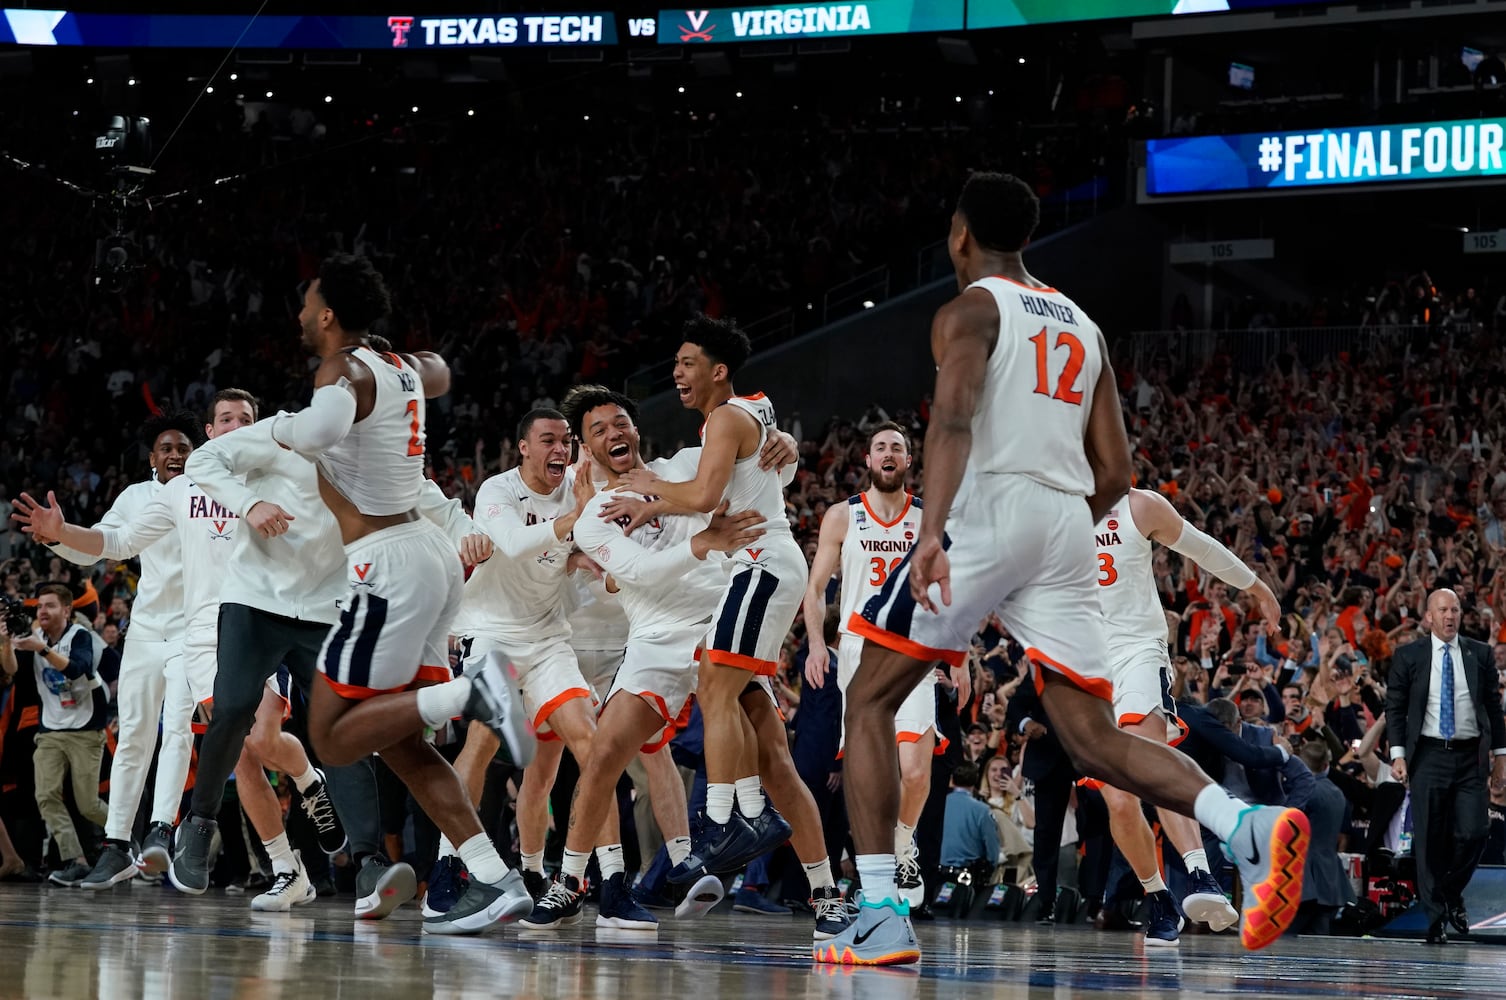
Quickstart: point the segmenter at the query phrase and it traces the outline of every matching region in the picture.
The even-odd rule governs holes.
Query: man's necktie
[[[1456,732],[1455,709],[1455,683],[1453,663],[1450,644],[1445,644],[1442,656],[1442,678],[1440,712],[1440,734],[1444,740],[1452,739]]]

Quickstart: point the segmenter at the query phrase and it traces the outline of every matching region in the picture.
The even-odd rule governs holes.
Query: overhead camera
[[[108,202],[112,231],[96,244],[93,287],[112,294],[122,292],[144,268],[144,261],[139,248],[126,229],[131,208],[145,204],[142,188],[155,172],[144,164],[150,162],[152,147],[150,118],[112,115],[94,140],[96,154],[110,184],[110,190],[99,195]]]

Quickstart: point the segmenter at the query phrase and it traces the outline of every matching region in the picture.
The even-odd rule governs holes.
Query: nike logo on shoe
[[[876,931],[886,923],[888,918],[886,917],[870,928],[867,932],[854,934],[854,946],[860,946],[866,942]]]

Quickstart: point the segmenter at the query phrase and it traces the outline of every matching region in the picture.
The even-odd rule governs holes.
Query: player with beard
[[[850,616],[879,591],[912,546],[922,519],[922,502],[905,488],[911,461],[908,438],[900,425],[887,421],[870,430],[866,463],[870,477],[870,488],[829,509],[823,519],[804,602],[807,635],[821,635],[827,612],[826,586],[836,569],[841,569],[840,632],[837,681],[844,695],[858,666],[864,639],[847,628]],[[925,904],[925,891],[914,834],[930,790],[933,754],[944,751],[947,742],[940,740],[935,721],[935,672],[925,674],[899,708],[895,720],[901,780],[899,819],[894,832],[898,888],[913,909]],[[829,658],[825,642],[812,642],[806,659],[805,678],[815,687],[823,686]]]
[[[134,868],[120,864],[129,854],[138,807],[144,791],[166,697],[173,693],[162,734],[151,820],[142,845],[148,874],[162,873],[190,764],[192,735],[189,722],[194,706],[185,686],[168,682],[179,668],[185,627],[181,545],[175,536],[141,553],[142,570],[121,662],[116,698],[119,732],[112,763],[105,852],[85,883],[91,888],[109,886],[134,874]],[[119,530],[128,527],[168,484],[182,473],[201,425],[197,416],[187,411],[149,420],[143,430],[153,478],[126,488],[93,530]],[[45,534],[37,537],[56,554],[81,566],[92,566],[100,557],[62,544]],[[28,512],[18,505],[18,521]],[[35,501],[23,495],[23,500],[35,508]]]
[[[657,920],[632,899],[625,882],[619,833],[599,829],[590,819],[612,811],[616,785],[635,754],[660,750],[672,737],[695,688],[696,656],[724,584],[721,558],[707,558],[716,552],[731,552],[754,542],[763,534],[752,526],[765,518],[755,510],[724,517],[726,504],[707,524],[704,515],[657,515],[628,534],[629,517],[609,520],[602,512],[625,489],[625,473],[642,466],[631,399],[596,386],[573,389],[566,402],[572,428],[590,456],[577,471],[576,492],[587,499],[575,529],[577,543],[607,576],[608,591],[618,591],[630,625],[626,652],[602,709],[590,757],[582,759],[560,874],[522,926],[551,929],[577,920],[585,890],[584,875],[594,845],[604,874],[598,926],[628,929],[657,927]],[[663,832],[667,838],[686,836],[689,828],[683,816]],[[592,495],[591,469],[604,475],[604,492]],[[658,470],[672,473],[666,463]]]

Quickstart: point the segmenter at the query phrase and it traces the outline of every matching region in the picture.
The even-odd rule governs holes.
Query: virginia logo
[[[700,41],[709,42],[713,41],[713,34],[717,26],[713,24],[703,27],[709,15],[709,10],[702,10],[698,11],[686,10],[686,17],[689,24],[679,26],[680,42]]]
[[[370,569],[373,564],[369,562],[364,564],[354,565],[353,570],[361,582],[365,582]]]

